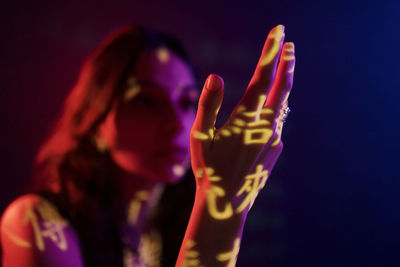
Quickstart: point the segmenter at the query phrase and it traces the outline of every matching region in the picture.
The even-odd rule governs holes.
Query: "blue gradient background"
[[[217,73],[225,79],[225,98],[219,123],[227,116],[243,93],[251,76],[269,29],[278,24],[286,25],[286,40],[295,42],[297,60],[294,86],[289,102],[292,111],[284,128],[284,151],[276,166],[266,187],[255,203],[245,228],[237,266],[400,266],[398,253],[400,248],[399,144],[400,130],[399,122],[400,74],[399,70],[400,54],[398,50],[400,21],[399,17],[400,5],[399,1],[236,1],[215,2],[209,0],[197,1],[109,1],[67,1],[60,3],[48,1],[3,1],[0,13],[0,72],[1,168],[0,211],[23,190],[22,185],[29,179],[31,160],[69,89],[73,86],[82,62],[104,36],[120,26],[130,23],[138,23],[175,34],[184,42],[197,66],[203,81],[208,73]]]

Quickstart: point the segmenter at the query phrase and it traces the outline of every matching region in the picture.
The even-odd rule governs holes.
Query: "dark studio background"
[[[399,70],[399,19],[400,3],[396,1],[289,1],[181,1],[94,1],[90,2],[70,1],[49,1],[3,1],[0,10],[0,71],[1,169],[0,212],[22,191],[24,183],[29,179],[31,161],[68,91],[74,84],[82,62],[104,36],[120,26],[130,23],[139,23],[175,34],[184,42],[199,70],[203,82],[208,73],[219,73],[225,80],[225,97],[222,112],[229,113],[244,91],[253,71],[267,33],[276,24],[286,25],[286,39],[295,42],[297,58],[294,87],[289,101],[292,111],[284,128],[284,150],[263,192],[256,201],[247,221],[237,266],[400,266],[398,254],[400,248],[399,141],[400,134],[398,101],[400,97]]]

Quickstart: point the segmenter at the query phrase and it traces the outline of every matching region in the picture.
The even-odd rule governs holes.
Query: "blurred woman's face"
[[[191,69],[186,63],[174,53],[164,48],[155,51],[143,53],[139,58],[135,69],[127,82],[127,88],[118,104],[113,108],[100,130],[110,146],[110,152],[116,163],[129,172],[155,181],[166,182],[176,182],[183,176],[189,165],[189,133],[195,117],[196,106],[199,92],[196,88],[196,82]]]

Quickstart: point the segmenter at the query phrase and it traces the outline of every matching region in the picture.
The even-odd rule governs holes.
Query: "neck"
[[[123,203],[126,208],[126,223],[128,227],[134,227],[138,232],[142,232],[144,227],[147,223],[154,209],[157,204],[163,190],[163,186],[161,183],[152,181],[150,179],[129,173],[123,172],[121,175],[121,191]]]

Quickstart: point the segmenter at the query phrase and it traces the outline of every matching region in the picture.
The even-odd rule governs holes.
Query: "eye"
[[[151,109],[157,106],[156,101],[153,96],[142,94],[140,94],[138,95],[132,99],[131,103],[136,106],[138,106],[150,109]]]
[[[186,110],[192,109],[195,110],[197,106],[197,101],[195,101],[191,98],[187,96],[185,96],[180,99],[180,104],[183,109]]]
[[[148,96],[143,96],[141,100],[143,105],[147,107],[153,107],[155,104],[155,102],[152,97]]]

